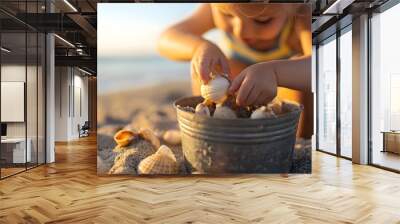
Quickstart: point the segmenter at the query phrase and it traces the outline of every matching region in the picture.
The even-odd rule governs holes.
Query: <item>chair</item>
[[[85,121],[85,123],[80,127],[79,123],[78,126],[79,138],[84,137],[90,136],[89,135],[90,126],[89,121]]]

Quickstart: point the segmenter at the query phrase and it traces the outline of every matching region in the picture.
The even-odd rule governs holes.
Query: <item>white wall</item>
[[[18,81],[25,82],[25,75],[26,73],[25,68],[26,70],[25,65],[2,65],[1,68],[1,81]],[[25,137],[25,123],[23,122],[10,122],[12,123],[7,123],[7,137]],[[1,110],[7,109],[5,108],[1,108]]]
[[[55,141],[70,141],[79,138],[78,125],[83,125],[88,119],[88,78],[81,72],[75,68],[69,67],[56,67],[56,76],[55,107],[55,122],[56,124]],[[80,114],[79,106],[81,106],[81,112]]]
[[[26,68],[28,73],[36,72],[36,67],[31,66],[25,67],[25,65],[10,64],[6,65],[1,65],[1,81],[11,81],[26,82],[25,78],[26,72]],[[7,137],[25,137],[25,122],[7,122]],[[27,102],[32,102],[32,97],[36,98],[36,89],[32,89],[28,88],[27,97],[28,97]],[[27,113],[28,122],[35,120],[36,124],[36,114]],[[33,127],[33,124],[28,124],[28,128]],[[1,110],[6,110],[6,108],[1,108]],[[33,90],[35,92],[30,92],[29,90]],[[29,134],[29,129],[28,132],[28,137],[30,137]],[[33,115],[35,117],[30,117]],[[33,84],[36,85],[36,82]]]
[[[68,102],[69,98],[68,93],[69,82],[70,84],[68,73],[68,67],[56,67],[55,70],[55,114],[54,112],[55,118],[55,141],[68,141],[68,106],[69,108]]]
[[[40,163],[44,163],[44,153],[45,148],[44,135],[45,134],[44,127],[45,123],[44,116],[44,94],[45,90],[43,88],[44,84],[43,79],[44,75],[41,66],[38,67],[29,65],[26,68],[25,64],[2,64],[1,69],[1,82],[24,82],[26,85],[26,106],[24,105],[21,112],[26,114],[26,121],[18,122],[5,122],[7,125],[7,138],[25,138],[26,135],[29,140],[30,147],[31,149],[32,161],[35,162],[37,157]],[[10,110],[10,108],[2,107],[1,110]],[[7,96],[2,95],[2,98]]]
[[[74,73],[75,73],[74,78],[74,90],[73,94],[75,94],[75,95],[71,97],[74,99],[74,107],[72,110],[73,114],[71,135],[75,137],[78,137],[79,133],[77,128],[78,124],[83,125],[85,121],[88,121],[88,80],[87,76],[82,76],[82,72],[77,74],[78,69],[77,71],[75,68]]]

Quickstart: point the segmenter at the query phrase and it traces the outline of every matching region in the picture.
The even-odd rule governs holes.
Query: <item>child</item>
[[[192,93],[199,96],[201,84],[209,81],[211,72],[215,71],[227,74],[232,81],[230,93],[237,92],[237,105],[260,105],[268,102],[275,98],[295,100],[304,105],[305,109],[300,122],[298,135],[309,138],[312,134],[312,116],[313,110],[312,105],[311,82],[311,16],[310,8],[304,4],[281,4],[247,3],[239,4],[231,3],[202,4],[192,15],[167,29],[161,36],[159,40],[159,50],[162,55],[174,60],[191,60]],[[203,34],[214,28],[222,30],[225,37],[224,52],[215,44],[203,38]]]

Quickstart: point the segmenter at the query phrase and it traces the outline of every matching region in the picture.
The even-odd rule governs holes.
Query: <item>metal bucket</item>
[[[291,112],[280,115],[276,118],[254,119],[247,119],[243,118],[233,119],[220,119],[196,114],[184,110],[177,105],[183,107],[187,106],[194,107],[204,99],[200,97],[187,97],[177,100],[174,104],[177,110],[177,116],[181,132],[182,140],[182,147],[186,165],[192,173],[208,174],[229,173],[288,173],[291,167],[293,151],[296,139],[296,132],[301,110]]]

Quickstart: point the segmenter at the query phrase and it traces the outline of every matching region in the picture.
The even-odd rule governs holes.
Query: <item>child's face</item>
[[[252,48],[262,50],[270,47],[272,41],[277,38],[283,28],[288,17],[296,10],[288,4],[216,4],[212,4],[212,11],[215,25],[220,29],[232,34],[237,38]]]

